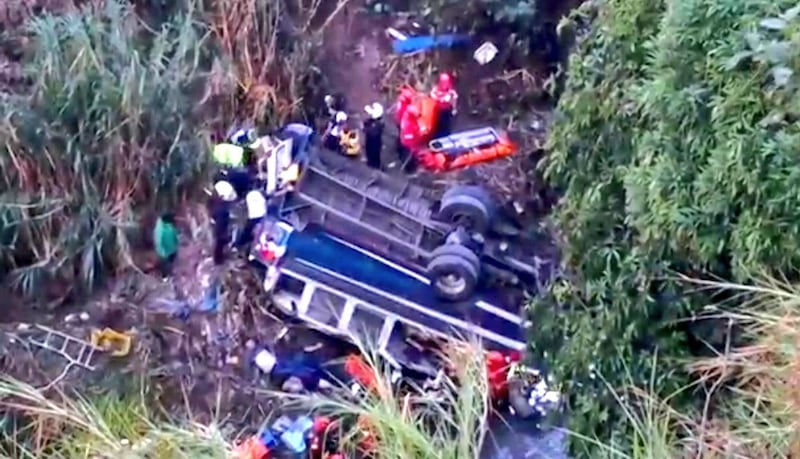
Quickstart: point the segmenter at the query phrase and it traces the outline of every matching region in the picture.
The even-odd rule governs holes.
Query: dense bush
[[[206,161],[198,132],[198,92],[203,90],[199,65],[204,33],[189,14],[180,14],[153,33],[148,33],[128,6],[112,0],[99,10],[90,7],[62,16],[42,16],[29,22],[32,44],[25,71],[31,83],[30,91],[2,93],[0,139],[4,147],[0,155],[0,176],[1,269],[13,269],[14,281],[27,293],[35,293],[43,281],[59,276],[70,283],[92,285],[100,272],[127,256],[131,229],[136,226],[134,208],[153,199],[170,197],[194,182]]]
[[[741,0],[609,0],[602,6],[592,32],[575,50],[565,93],[559,103],[560,118],[552,132],[551,152],[545,163],[547,177],[565,193],[554,218],[563,238],[565,276],[551,284],[548,293],[534,303],[531,314],[537,325],[533,341],[536,352],[551,363],[553,370],[571,394],[571,428],[584,436],[626,443],[626,420],[614,396],[627,384],[652,385],[665,396],[689,383],[682,367],[683,358],[725,341],[724,330],[690,321],[712,298],[675,280],[675,272],[745,281],[756,271],[789,271],[800,262],[800,240],[795,215],[800,203],[800,170],[795,159],[800,148],[798,79],[800,34],[793,1]],[[674,400],[691,403],[691,390]]]

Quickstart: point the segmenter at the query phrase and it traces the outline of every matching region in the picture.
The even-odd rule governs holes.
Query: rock
[[[299,378],[292,376],[285,381],[281,388],[285,392],[296,394],[302,392],[305,388],[302,382]]]
[[[71,313],[66,316],[65,315],[64,321],[65,323],[70,324],[77,322],[80,318],[78,314]]]
[[[17,331],[20,332],[28,331],[31,327],[30,324],[24,323],[19,323],[16,328]]]
[[[81,312],[83,313],[80,313],[79,318],[81,322],[87,322],[90,320],[90,316],[89,313],[85,312]]]
[[[226,364],[231,365],[239,365],[240,360],[238,356],[233,355],[229,355],[226,359]]]
[[[250,339],[248,339],[245,344],[246,349],[251,350],[255,348],[256,346],[256,344],[254,340]]]

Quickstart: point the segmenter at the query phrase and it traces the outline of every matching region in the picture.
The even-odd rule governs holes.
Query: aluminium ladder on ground
[[[353,330],[353,317],[360,309],[382,319],[382,324],[375,344],[380,353],[394,361],[388,350],[389,342],[393,331],[398,324],[403,324],[445,339],[466,338],[471,334],[507,349],[523,351],[526,347],[526,343],[496,333],[449,314],[445,311],[417,304],[363,284],[340,276],[336,279],[337,274],[315,265],[300,261],[280,269],[281,276],[300,283],[302,287],[299,292],[277,291],[274,299],[280,308],[313,325],[324,332],[340,336],[344,335],[355,341],[362,339],[360,330]],[[339,311],[333,311],[338,317],[334,326],[314,316],[314,308],[331,307],[314,303],[315,295],[320,290],[339,299]],[[347,285],[354,285],[354,289],[349,289]],[[355,287],[361,290],[355,294]]]
[[[44,332],[44,337],[40,340],[33,337],[28,338],[29,343],[41,348],[60,355],[68,362],[65,372],[71,367],[76,365],[93,372],[97,367],[91,363],[96,353],[103,350],[93,345],[89,342],[79,339],[58,331],[41,325],[35,325],[39,331]]]

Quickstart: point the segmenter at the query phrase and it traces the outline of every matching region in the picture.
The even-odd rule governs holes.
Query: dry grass
[[[210,0],[207,13],[212,30],[222,50],[224,64],[218,63],[215,67],[215,78],[220,81],[233,81],[236,87],[235,93],[229,95],[225,106],[233,119],[253,124],[260,123],[271,126],[284,122],[291,117],[299,115],[315,89],[312,84],[315,77],[315,50],[320,46],[321,33],[350,0],[338,0],[331,10],[322,13],[322,0],[265,1],[251,0]]]
[[[731,330],[742,329],[745,345],[730,348],[722,354],[693,362],[687,369],[696,376],[697,386],[707,388],[707,404],[696,413],[678,413],[670,408],[669,400],[660,400],[647,388],[634,389],[618,396],[617,401],[623,408],[635,434],[628,442],[630,448],[602,445],[586,439],[604,452],[603,457],[646,459],[668,457],[680,457],[695,459],[751,459],[788,458],[800,456],[800,288],[788,282],[764,277],[755,285],[741,285],[715,281],[684,280],[706,290],[725,292],[736,306],[718,305],[709,308],[708,319],[728,321]]]
[[[58,392],[46,395],[21,382],[5,379],[0,381],[0,412],[15,415],[21,422],[18,429],[6,427],[5,435],[0,438],[0,453],[7,457],[30,459],[46,457],[56,459],[97,458],[112,458],[135,459],[147,457],[161,459],[220,459],[227,458],[232,446],[225,441],[216,424],[202,425],[188,421],[170,420],[149,409],[144,394],[129,396],[110,394],[89,399]]]
[[[0,134],[4,147],[0,154],[0,206],[0,221],[4,227],[0,249],[0,270],[13,269],[13,282],[27,294],[41,293],[45,281],[67,295],[74,286],[93,286],[104,270],[127,264],[136,220],[135,210],[142,205],[168,199],[190,188],[203,171],[205,157],[196,153],[205,149],[197,136],[202,127],[195,91],[204,79],[198,62],[205,42],[202,28],[193,21],[191,10],[175,17],[159,31],[147,36],[131,8],[119,1],[109,1],[98,7],[87,5],[83,10],[60,16],[43,16],[30,20],[31,56],[26,62],[26,74],[33,84],[26,94],[1,94]]]
[[[477,459],[482,449],[487,431],[487,421],[490,408],[484,361],[479,346],[471,346],[459,353],[452,367],[455,372],[452,378],[444,377],[442,384],[444,389],[435,396],[418,388],[413,388],[406,392],[400,393],[390,384],[389,369],[382,367],[366,348],[362,348],[368,364],[372,367],[378,384],[376,390],[366,395],[353,397],[345,386],[328,396],[286,396],[318,413],[326,414],[345,421],[342,436],[344,450],[353,453],[362,449],[363,430],[360,426],[369,425],[376,441],[371,457],[378,459],[434,458],[439,459]]]

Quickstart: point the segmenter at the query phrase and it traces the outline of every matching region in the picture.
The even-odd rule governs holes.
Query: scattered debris
[[[110,328],[106,328],[102,330],[93,330],[91,334],[91,342],[94,347],[110,353],[111,356],[118,357],[123,357],[128,355],[131,349],[132,341],[132,337],[130,333],[122,332],[118,332]]]
[[[497,55],[499,51],[497,47],[491,42],[487,41],[482,44],[481,46],[476,49],[473,55],[474,60],[481,65],[485,65],[492,61]]]

